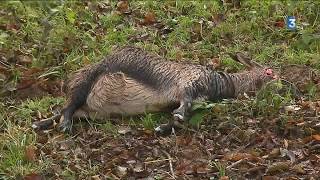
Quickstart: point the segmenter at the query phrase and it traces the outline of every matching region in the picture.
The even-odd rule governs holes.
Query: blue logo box
[[[287,16],[287,20],[286,25],[287,23],[287,28],[291,30],[295,30],[296,28],[296,20],[295,16]]]

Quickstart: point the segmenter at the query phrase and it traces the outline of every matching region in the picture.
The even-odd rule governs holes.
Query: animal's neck
[[[213,101],[227,98],[231,98],[235,97],[235,95],[236,87],[235,87],[233,82],[232,77],[230,74],[223,72],[213,72],[209,80],[210,82],[209,90],[208,94],[209,100],[213,100]]]
[[[209,99],[212,100],[219,100],[227,98],[233,98],[237,97],[241,93],[254,91],[261,81],[259,81],[259,78],[253,73],[255,72],[250,72],[246,72],[229,74],[230,73],[220,72],[215,72],[211,75],[210,82]]]
[[[245,72],[230,74],[231,78],[235,88],[235,96],[238,96],[239,94],[246,93],[254,91],[256,91],[258,87],[259,87],[262,85],[262,81],[261,80],[254,72],[250,71],[247,71]]]

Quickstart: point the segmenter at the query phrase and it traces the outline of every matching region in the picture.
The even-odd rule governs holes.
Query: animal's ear
[[[241,52],[237,52],[234,54],[228,53],[230,57],[236,61],[237,61],[244,65],[249,69],[251,69],[257,67],[261,68],[262,66],[256,62],[252,60],[252,58],[248,55],[245,54]]]

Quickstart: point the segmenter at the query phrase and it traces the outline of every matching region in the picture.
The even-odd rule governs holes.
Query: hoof
[[[175,120],[174,122],[170,122],[166,124],[163,124],[159,126],[154,129],[156,133],[158,133],[162,135],[167,135],[171,134],[175,131],[181,128],[181,124],[177,121]]]
[[[71,120],[64,119],[62,115],[61,119],[63,119],[62,121],[58,126],[58,130],[62,132],[70,133],[72,129],[72,124]]]
[[[162,135],[168,135],[172,133],[174,127],[172,125],[166,124],[162,124],[164,125],[161,125],[157,127],[154,129],[157,134]]]

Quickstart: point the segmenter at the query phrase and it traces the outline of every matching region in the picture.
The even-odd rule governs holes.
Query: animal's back
[[[116,72],[120,71],[133,78],[140,82],[157,89],[162,90],[169,91],[168,87],[184,86],[196,81],[201,77],[208,75],[210,71],[205,67],[200,65],[188,64],[179,63],[167,60],[157,55],[143,50],[139,48],[133,47],[125,47],[115,53],[113,58],[106,59],[105,62],[111,66],[110,69]]]

